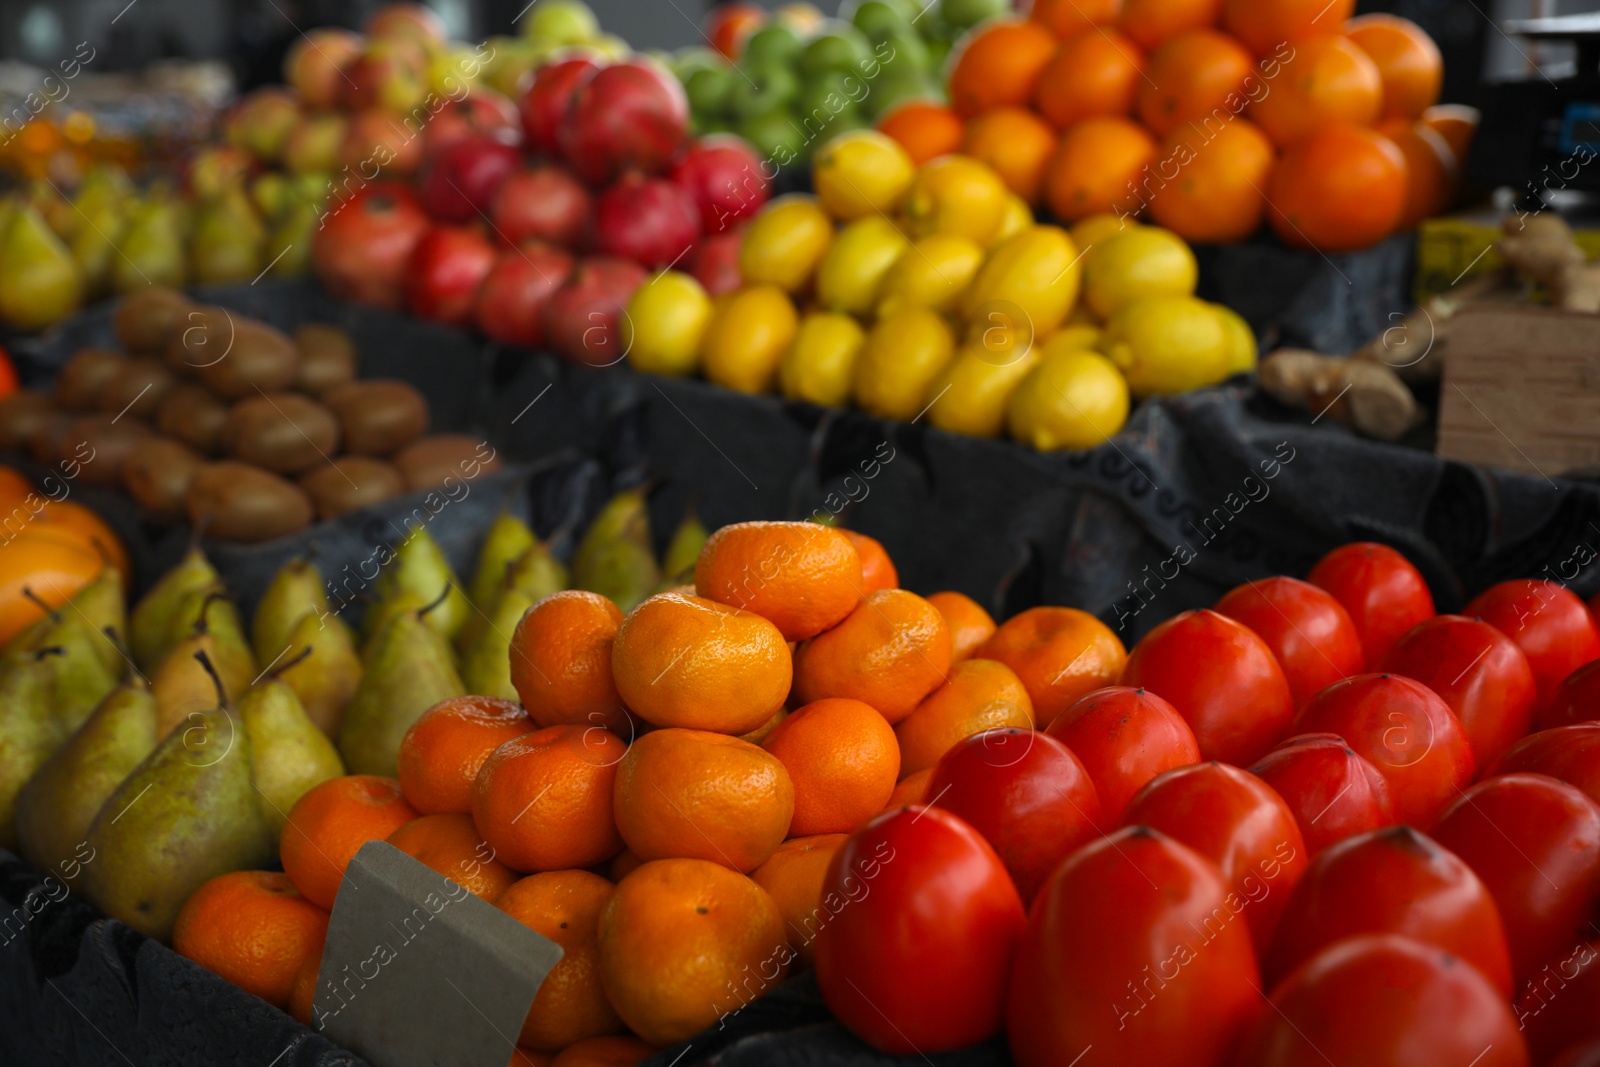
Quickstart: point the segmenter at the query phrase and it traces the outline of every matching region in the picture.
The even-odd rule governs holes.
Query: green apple
[[[829,70],[861,72],[863,65],[871,62],[873,54],[872,44],[862,32],[848,23],[833,19],[805,48],[801,54],[799,62],[801,73],[809,80]]]
[[[591,40],[600,33],[598,21],[592,10],[581,0],[538,0],[524,18],[522,29],[523,34],[528,40],[553,42],[560,44],[580,44]]]
[[[784,21],[771,21],[748,37],[741,59],[746,67],[761,67],[769,65],[790,65],[797,59],[804,45],[797,31]]]
[[[1010,0],[939,0],[939,12],[943,21],[958,29],[967,29],[989,18],[1009,13],[1012,7]]]

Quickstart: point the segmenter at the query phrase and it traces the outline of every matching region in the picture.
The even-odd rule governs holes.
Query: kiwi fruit
[[[295,384],[302,391],[318,396],[332,388],[355,379],[358,371],[358,358],[353,338],[342,328],[320,324],[302,325],[294,332],[293,339],[301,358],[299,374]]]
[[[365,456],[350,455],[338,458],[327,464],[315,468],[301,477],[300,484],[314,501],[319,519],[329,519],[394,497],[405,491],[404,478],[393,465],[383,460]]]
[[[73,420],[72,416],[53,408],[40,418],[28,439],[27,446],[29,454],[39,463],[52,466],[64,459],[64,452],[67,442],[67,434]]]
[[[408,491],[419,491],[439,486],[452,476],[458,481],[469,480],[499,468],[499,455],[480,438],[459,434],[424,435],[403,448],[392,457],[392,461],[404,477]]]
[[[67,424],[57,451],[57,461],[75,458],[81,465],[78,477],[85,485],[120,485],[122,466],[135,447],[151,436],[150,427],[137,420],[126,418],[118,420],[111,414],[100,413],[75,417]]]
[[[229,407],[203,386],[192,382],[176,384],[162,399],[155,414],[155,425],[160,432],[205,455],[220,455],[223,449],[223,433],[229,414]]]
[[[136,355],[163,356],[173,335],[182,331],[194,306],[180,291],[163,287],[155,287],[128,295],[119,302],[113,316],[113,324],[118,341],[127,351]]]
[[[310,524],[313,517],[312,501],[299,486],[257,466],[233,461],[222,461],[204,465],[192,475],[185,496],[185,510],[191,522],[201,527],[206,535],[223,540],[251,543],[272,540],[298,532]]]
[[[55,390],[55,402],[61,409],[69,411],[96,411],[99,393],[129,364],[128,357],[114,350],[90,347],[79,350],[64,363],[58,375]]]
[[[180,518],[184,516],[187,489],[194,476],[205,464],[204,458],[182,443],[165,437],[147,436],[133,447],[122,464],[121,477],[123,486],[145,512],[164,518]]]
[[[53,399],[46,394],[31,390],[20,390],[0,400],[0,448],[17,451],[28,448],[30,440],[52,414],[57,413]]]
[[[265,392],[274,392],[292,386],[299,374],[300,355],[293,342],[282,332],[255,320],[230,315],[228,323],[218,326],[213,315],[208,318],[212,326],[223,331],[218,338],[232,338],[221,350],[196,361],[195,373],[213,392],[226,399],[235,400]]]
[[[174,377],[161,360],[155,357],[144,356],[130,359],[97,393],[97,406],[99,410],[113,415],[148,420],[154,415],[162,399],[175,383]]]
[[[171,372],[180,377],[195,377],[204,366],[223,359],[233,343],[238,319],[225,309],[214,305],[193,305],[186,313],[181,329],[177,329],[168,334],[166,346],[160,354]]]
[[[223,431],[223,447],[231,457],[282,474],[296,474],[330,458],[338,451],[339,425],[332,412],[316,401],[298,393],[276,392],[239,400],[229,412]]]
[[[388,379],[374,379],[346,383],[328,391],[320,398],[337,416],[342,429],[346,452],[371,456],[388,456],[426,432],[429,422],[427,402],[418,390],[403,381]]]

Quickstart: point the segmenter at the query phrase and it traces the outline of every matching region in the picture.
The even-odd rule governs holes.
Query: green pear
[[[114,674],[121,673],[125,664],[125,655],[119,644],[107,633],[121,633],[126,627],[124,603],[120,573],[108,567],[99,577],[82,587],[59,609],[48,609],[45,617],[32,624],[11,640],[6,650],[36,649],[51,643],[46,634],[62,617],[71,616],[81,621],[92,635],[92,644],[99,659]],[[32,593],[25,586],[24,595]]]
[[[79,267],[67,248],[38,212],[30,207],[22,207],[15,211],[0,238],[0,320],[21,331],[35,331],[68,316],[81,305],[84,295],[84,281]]]
[[[362,663],[351,628],[337,615],[328,613],[323,615],[309,614],[302,618],[288,640],[290,666],[277,668],[278,677],[294,691],[313,722],[330,737],[337,736],[344,713],[358,689],[362,676]],[[300,659],[302,649],[310,654]]]
[[[538,602],[535,598],[515,588],[508,588],[502,593],[494,612],[476,640],[465,652],[462,662],[462,678],[469,692],[516,701],[521,699],[510,677],[510,649],[512,636],[523,615]]]
[[[709,533],[691,504],[668,544],[662,559],[661,571],[663,584],[693,584],[695,566],[702,548],[709,537]]]
[[[88,220],[95,220],[108,213],[119,213],[136,195],[132,181],[124,168],[114,163],[97,163],[89,168],[79,183],[71,202],[77,219],[73,232],[74,236],[88,226]]]
[[[94,215],[86,216],[70,244],[70,251],[78,265],[87,295],[98,296],[109,290],[111,266],[120,254],[118,250],[128,222],[122,205],[107,205]]]
[[[500,599],[515,590],[531,598],[533,603],[568,587],[568,573],[564,565],[554,557],[546,543],[535,541],[506,571],[501,587],[488,613],[475,612],[457,638],[465,656],[466,651],[479,643],[492,617],[498,612]]]
[[[444,588],[443,601],[427,613],[427,622],[448,639],[454,638],[464,624],[471,609],[460,582],[437,543],[425,528],[420,527],[400,544],[376,583],[376,591],[380,601],[406,590],[417,592],[431,602]]]
[[[197,547],[190,549],[180,562],[165,573],[136,604],[130,617],[128,637],[131,651],[137,664],[145,671],[154,670],[166,656],[175,642],[173,620],[179,608],[190,593],[220,584],[220,576]]]
[[[41,178],[30,186],[27,196],[17,207],[31,207],[40,213],[52,231],[64,242],[69,241],[75,232],[80,218],[71,201],[61,194],[56,186]]]
[[[363,663],[376,639],[393,619],[403,614],[419,610],[427,606],[429,599],[412,590],[404,590],[389,598],[378,601],[367,608],[363,618],[363,632],[366,636],[362,648]]]
[[[538,541],[528,524],[508,511],[502,511],[490,528],[479,551],[477,565],[466,594],[473,608],[455,639],[457,649],[463,653],[476,642],[508,579],[508,574],[513,563]]]
[[[187,277],[182,217],[175,205],[162,201],[152,201],[141,204],[130,212],[127,226],[119,240],[120,252],[110,263],[110,285],[119,295],[150,286],[183,287]]]
[[[251,630],[252,646],[258,662],[271,665],[286,653],[291,635],[305,615],[326,613],[329,609],[324,581],[319,569],[307,559],[302,557],[291,560],[278,570],[258,603]]]
[[[311,266],[311,254],[314,235],[323,217],[322,203],[292,198],[268,235],[263,255],[269,274],[275,277],[298,277],[309,273]]]
[[[270,676],[250,687],[239,701],[239,714],[250,742],[252,774],[263,819],[276,846],[289,811],[305,792],[322,782],[343,775],[343,765],[335,747],[324,732],[313,722],[293,689],[280,678]]]
[[[265,866],[273,857],[272,837],[261,815],[261,805],[252,780],[252,746],[247,730],[225,700],[220,681],[215,679],[210,707],[192,712],[160,740],[152,753],[121,783],[96,816],[87,835],[93,858],[83,864],[83,890],[88,900],[108,915],[156,939],[168,941],[179,910],[193,892],[211,878],[234,871]]]
[[[211,589],[188,594],[188,599],[198,599],[198,613],[188,635],[177,642],[151,676],[151,687],[159,712],[159,727],[163,733],[180,723],[194,710],[208,706],[212,691],[212,675],[219,676],[227,699],[236,700],[256,679],[258,668],[243,635],[236,609],[219,590]],[[203,664],[197,655],[200,651],[207,656]],[[180,617],[186,613],[187,608],[179,608]]]
[[[18,795],[40,766],[46,762],[63,740],[63,732],[52,711],[53,670],[49,661],[61,654],[56,648],[10,653],[0,663],[0,847],[15,851],[19,847],[15,814]]]
[[[350,773],[396,776],[399,744],[410,726],[434,704],[468,692],[456,671],[452,650],[445,636],[429,622],[427,615],[443,606],[439,603],[394,614],[370,644],[364,656],[362,681],[343,717],[338,746]]]
[[[192,278],[199,284],[220,284],[253,280],[263,267],[262,249],[266,234],[263,224],[244,189],[234,184],[200,209],[196,218],[188,247]]]
[[[649,519],[646,503],[647,486],[619,492],[604,508],[586,533],[573,557],[572,577],[575,587],[604,595],[613,600],[622,611],[627,612],[655,591],[661,580],[661,574],[651,547]]]
[[[60,653],[48,659],[48,670],[51,680],[50,709],[64,739],[79,728],[100,704],[117,686],[119,675],[106,666],[97,649],[106,642],[105,636],[92,630],[74,615],[62,615],[58,624],[43,634],[41,648],[56,648]]]

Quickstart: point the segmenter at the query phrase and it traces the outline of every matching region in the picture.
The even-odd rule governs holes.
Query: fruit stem
[[[59,611],[43,600],[32,591],[30,587],[25,585],[22,590],[24,597],[41,609],[51,618],[52,622],[58,623],[62,620]]]
[[[209,676],[215,688],[218,708],[223,707],[228,703],[222,680],[204,649],[197,649],[194,653],[194,657],[200,664]]]
[[[314,646],[309,644],[298,653],[287,661],[279,663],[272,668],[268,676],[275,679],[288,670],[296,666],[312,654]]]
[[[418,610],[418,617],[422,618],[444,603],[452,589],[452,583],[447,581],[444,588],[436,599]]]

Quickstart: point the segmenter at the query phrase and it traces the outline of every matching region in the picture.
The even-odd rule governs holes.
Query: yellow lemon
[[[1106,353],[1125,375],[1132,393],[1138,397],[1175,394],[1210,385],[1227,378],[1232,345],[1227,329],[1210,304],[1188,296],[1150,296],[1126,304],[1105,326],[1103,341]]]
[[[666,375],[688,375],[697,369],[700,343],[713,314],[712,301],[700,283],[690,275],[675,271],[663,271],[636,290],[626,306],[621,322],[622,342],[629,362],[638,370]]]
[[[1102,341],[1102,330],[1095,325],[1069,323],[1050,337],[1046,343],[1050,348],[1068,348],[1074,350],[1082,350],[1099,351]]]
[[[1012,438],[1039,450],[1082,449],[1097,446],[1116,434],[1125,424],[1129,410],[1129,387],[1113,363],[1098,353],[1051,344],[1046,346],[1039,363],[1012,393],[1006,414]]]
[[[1130,301],[1153,296],[1191,296],[1195,289],[1198,273],[1196,260],[1188,245],[1174,233],[1157,227],[1138,226],[1116,235],[1095,249],[1085,269],[1085,299],[1096,315],[1106,321]]]
[[[939,429],[980,437],[996,437],[1005,429],[1008,402],[1012,393],[1042,359],[1041,351],[1030,346],[999,360],[982,348],[963,347],[930,385],[927,399],[929,421]]]
[[[794,337],[797,327],[797,312],[788,295],[776,286],[764,285],[739,290],[718,307],[704,335],[700,353],[704,375],[714,383],[742,392],[756,393],[766,391],[771,385],[783,356]]]
[[[788,292],[797,292],[805,287],[833,240],[833,223],[815,197],[803,194],[790,194],[773,199],[751,222],[740,245],[739,263],[742,279],[746,285],[774,285]]]
[[[942,312],[952,311],[961,295],[965,292],[982,263],[985,255],[983,247],[970,239],[952,234],[931,234],[916,241],[902,253],[884,277],[879,290],[877,313],[882,316],[907,307],[923,307]]]
[[[979,160],[959,155],[948,155],[929,161],[917,173],[903,206],[913,238],[933,233],[946,233],[966,237],[986,247],[993,241],[1004,220],[1010,193],[996,172]]]
[[[1086,301],[1081,300],[1076,302],[1072,311],[1064,322],[1062,327],[1090,326],[1098,328],[1100,321],[1089,308]],[[1085,259],[1089,258],[1086,254]]]
[[[996,242],[1002,241],[1034,225],[1035,220],[1028,203],[1019,196],[1013,193],[1008,198],[1001,224],[993,239]]]
[[[994,247],[963,299],[963,309],[969,319],[981,315],[990,306],[1013,305],[1029,318],[1034,336],[1043,336],[1053,331],[1065,320],[1078,294],[1080,281],[1079,252],[1065,230],[1054,226],[1032,226]]]
[[[1095,249],[1103,245],[1124,230],[1136,228],[1139,224],[1131,217],[1118,215],[1114,213],[1101,213],[1088,216],[1073,224],[1070,229],[1070,234],[1075,243],[1082,249],[1086,250],[1086,256],[1092,256]]]
[[[883,216],[873,215],[849,223],[838,234],[817,269],[816,292],[821,304],[829,310],[865,315],[873,309],[880,284],[885,276],[911,243],[892,222]]]
[[[804,316],[779,368],[780,388],[786,397],[830,407],[843,407],[850,398],[854,366],[866,334],[857,321],[848,315],[823,312],[811,312]]]
[[[857,405],[870,414],[892,419],[909,420],[920,414],[926,404],[928,386],[951,359],[954,343],[950,329],[937,313],[921,308],[905,308],[878,321],[864,341],[854,369],[853,392]]]
[[[813,186],[822,203],[836,218],[847,221],[896,210],[912,181],[916,169],[909,155],[896,141],[874,130],[854,130],[835,137],[818,149],[813,162]]]
[[[1227,363],[1226,376],[1230,377],[1235,374],[1254,370],[1257,364],[1258,350],[1255,337],[1247,322],[1236,312],[1222,304],[1212,303],[1211,307],[1221,320],[1229,341],[1229,351]]]

